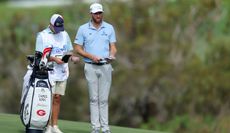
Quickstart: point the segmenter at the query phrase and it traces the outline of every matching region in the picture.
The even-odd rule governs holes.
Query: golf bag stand
[[[30,65],[31,69],[27,71],[31,71],[28,76],[30,76],[27,82],[24,79],[24,83],[23,89],[21,103],[20,113],[20,117],[22,122],[25,127],[26,133],[43,133],[43,132],[45,128],[48,124],[51,114],[52,106],[52,92],[51,85],[49,80],[48,71],[53,70],[49,68],[48,67],[47,63],[48,61],[47,57],[48,58],[52,49],[44,49],[43,53],[39,52],[36,52],[34,57],[32,56],[27,56],[27,58],[31,63]]]

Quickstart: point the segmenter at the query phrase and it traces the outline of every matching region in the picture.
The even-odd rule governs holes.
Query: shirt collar
[[[97,30],[96,29],[93,25],[91,19],[89,22],[89,28],[93,29]],[[105,26],[104,22],[103,20],[99,29],[106,27]]]
[[[52,30],[51,30],[49,26],[47,28],[47,32],[50,34],[54,34]]]

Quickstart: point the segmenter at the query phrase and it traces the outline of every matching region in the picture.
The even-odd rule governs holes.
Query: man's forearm
[[[117,52],[117,50],[115,44],[111,44],[110,47],[110,56],[116,57],[115,56]]]
[[[83,50],[82,46],[78,45],[75,45],[74,48],[77,53],[78,54],[82,56],[83,57],[91,59],[94,57],[92,55],[88,53]]]

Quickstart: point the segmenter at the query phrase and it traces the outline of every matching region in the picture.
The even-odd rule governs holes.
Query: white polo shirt
[[[68,33],[65,31],[55,34],[51,31],[49,27],[38,33],[36,41],[36,46],[35,50],[38,51],[43,52],[43,50],[47,47],[53,46],[52,47],[51,56],[55,57],[62,58],[65,53],[70,51],[73,50],[72,44],[70,39]],[[53,71],[50,71],[49,76],[51,80],[56,81],[63,81],[67,79],[69,75],[69,70],[68,63],[60,64],[55,63],[57,62],[53,62]]]

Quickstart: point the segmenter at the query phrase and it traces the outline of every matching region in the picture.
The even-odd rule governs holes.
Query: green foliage
[[[142,123],[142,128],[147,129],[150,127],[159,130],[163,130],[167,129],[168,131],[172,131],[178,133],[195,133],[193,132],[200,133],[209,133],[214,131],[214,127],[215,123],[214,122],[213,123],[214,119],[212,116],[208,116],[208,115],[202,117],[196,116],[183,115],[181,116],[177,116],[173,119],[166,122],[160,123],[155,119],[154,118],[150,119],[149,123],[143,124]],[[227,129],[226,127],[225,131]],[[227,124],[226,122],[225,124]]]

